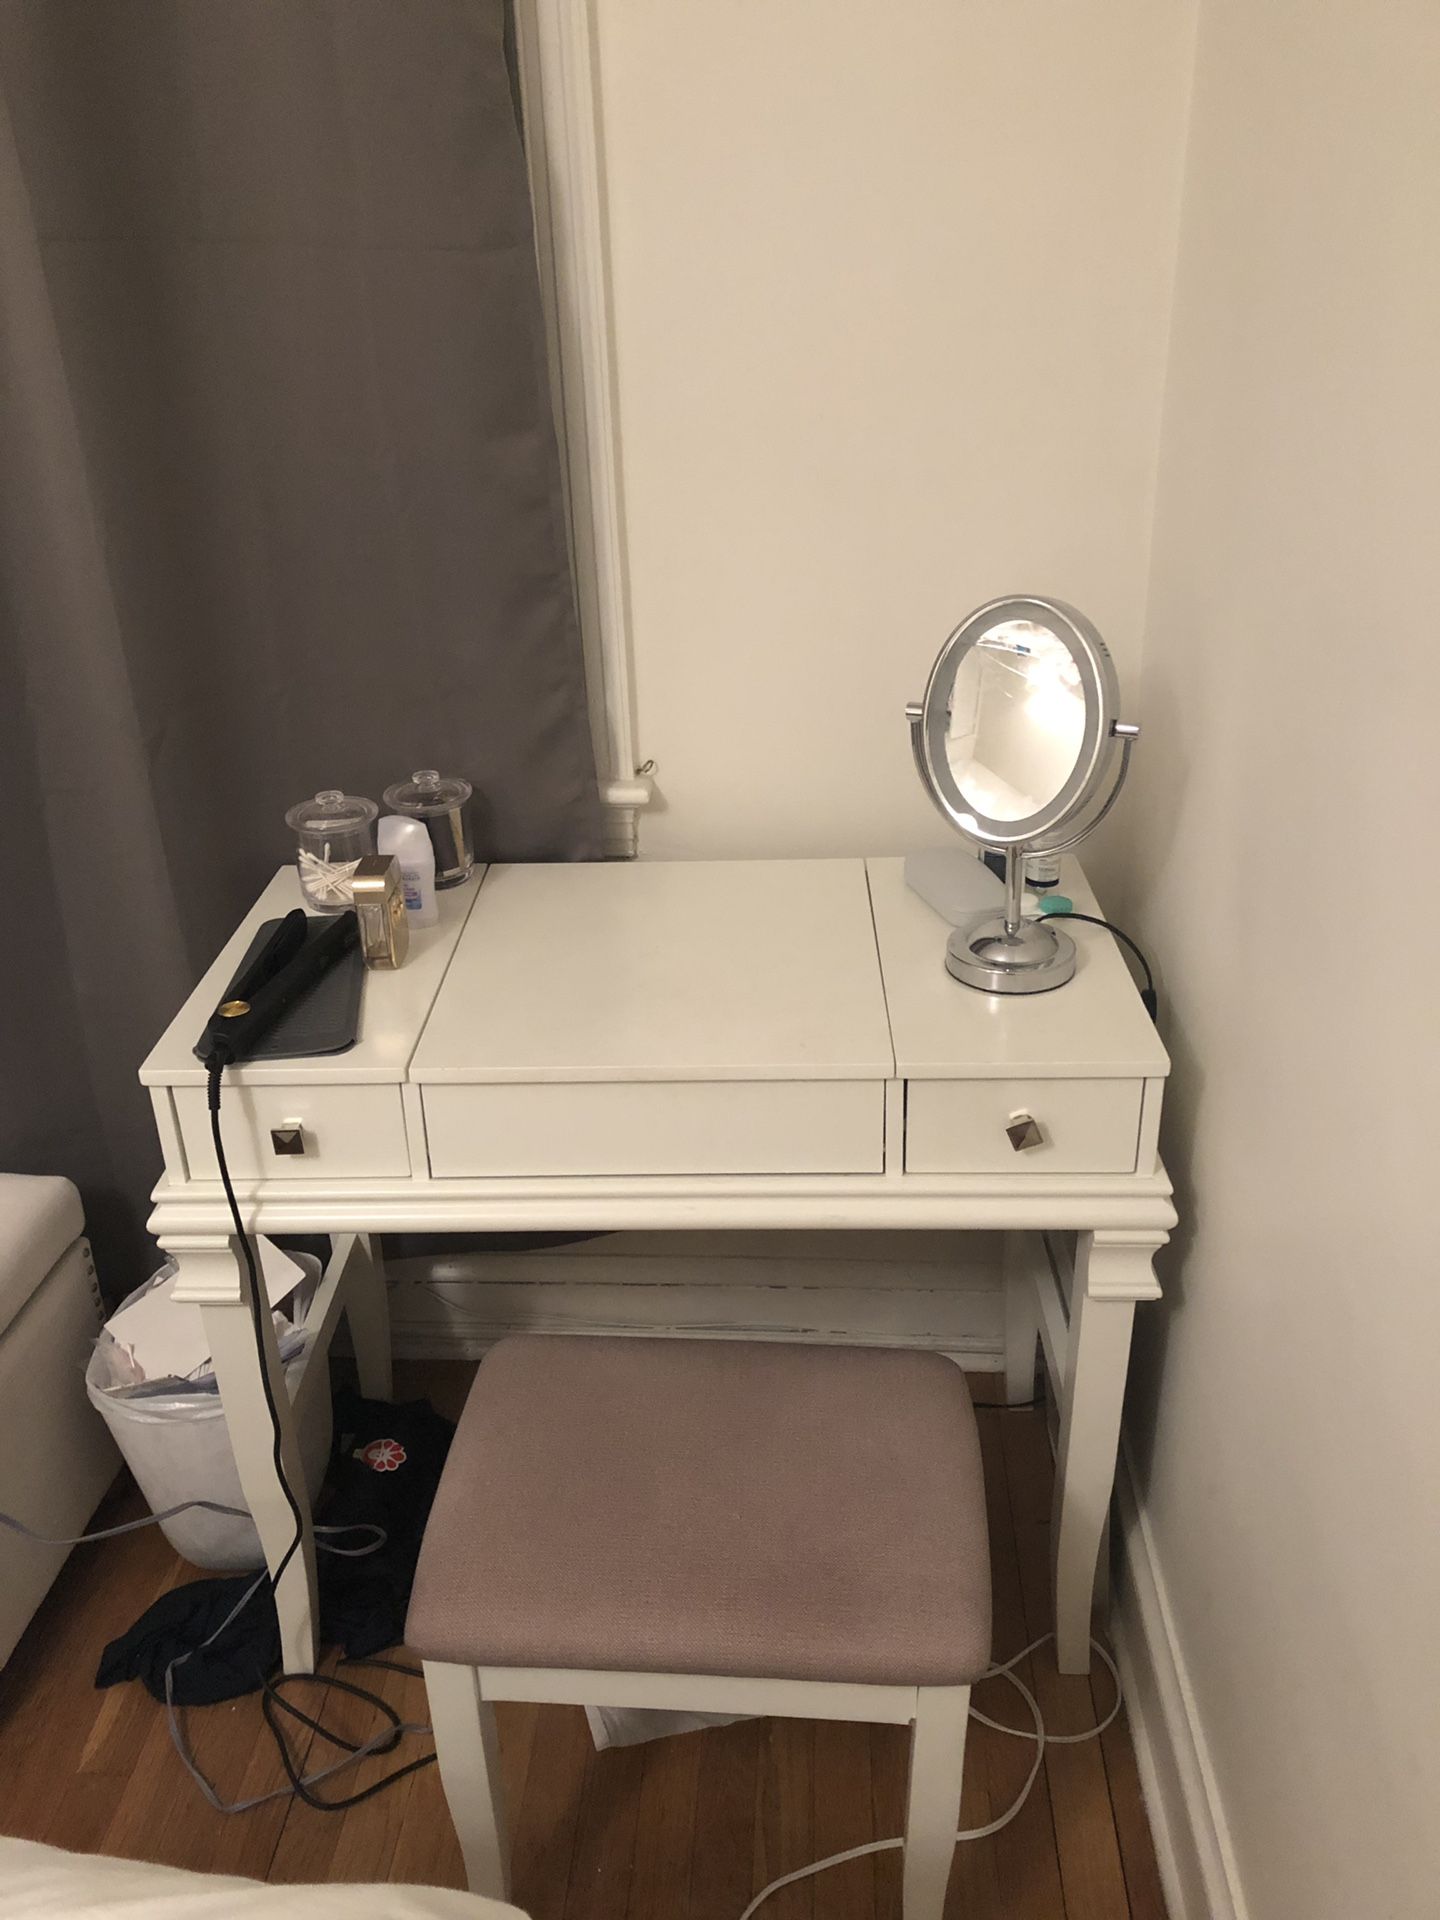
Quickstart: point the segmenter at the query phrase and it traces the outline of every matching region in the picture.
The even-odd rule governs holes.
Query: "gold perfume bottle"
[[[408,951],[409,929],[399,862],[391,855],[376,854],[363,857],[354,869],[351,886],[364,961],[368,967],[396,968],[403,964]]]

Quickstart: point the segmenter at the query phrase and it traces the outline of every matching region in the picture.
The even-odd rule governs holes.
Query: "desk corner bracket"
[[[1097,1231],[1082,1237],[1084,1289],[1088,1299],[1137,1302],[1162,1298],[1162,1290],[1153,1268],[1154,1255],[1169,1239],[1168,1233],[1160,1229]]]

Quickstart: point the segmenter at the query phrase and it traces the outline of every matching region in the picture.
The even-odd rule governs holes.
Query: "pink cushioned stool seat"
[[[433,1506],[414,1586],[406,1639],[427,1660],[473,1666],[600,1670],[927,1686],[968,1685],[984,1672],[990,1653],[990,1581],[983,1480],[975,1418],[961,1369],[939,1354],[762,1342],[520,1336],[499,1342],[479,1369]]]

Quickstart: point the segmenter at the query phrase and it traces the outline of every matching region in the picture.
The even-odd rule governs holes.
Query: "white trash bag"
[[[196,1499],[246,1509],[216,1380],[202,1336],[198,1334],[199,1308],[163,1298],[178,1269],[169,1261],[121,1303],[98,1336],[85,1375],[88,1396],[105,1421],[152,1512]],[[256,1570],[265,1563],[257,1532],[247,1512],[233,1517],[195,1508],[160,1523],[165,1536],[181,1556],[200,1568],[217,1571]],[[286,1299],[294,1318],[276,1309],[274,1318],[287,1389],[294,1403],[312,1353],[312,1334],[301,1324],[320,1279],[321,1262],[306,1254],[278,1256],[296,1265],[297,1281]],[[310,1499],[319,1492],[331,1446],[332,1416],[328,1382],[301,1398],[300,1450]],[[181,1366],[194,1358],[199,1338],[199,1364],[184,1373],[146,1371],[145,1356],[163,1368],[168,1357]],[[270,1298],[276,1298],[273,1277],[278,1251],[262,1241]],[[120,1322],[122,1334],[143,1326],[146,1341],[117,1338],[112,1329]],[[123,1316],[144,1299],[150,1302],[139,1321]]]
[[[676,1734],[729,1725],[754,1716],[692,1713],[669,1710],[630,1708],[586,1707],[585,1712],[596,1751],[636,1744]]]

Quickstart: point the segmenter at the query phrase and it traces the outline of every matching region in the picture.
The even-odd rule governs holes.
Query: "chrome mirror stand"
[[[1006,855],[1005,909],[956,926],[947,940],[945,966],[954,979],[997,995],[1052,991],[1070,981],[1076,969],[1076,946],[1064,931],[1025,914],[1025,855],[1069,850],[1102,822],[1120,796],[1139,727],[1116,718],[1120,690],[1107,647],[1090,622],[1064,602],[1016,595],[981,607],[950,634],[932,669],[923,701],[906,706],[912,749],[923,785],[942,816],[965,837]],[[987,652],[1003,669],[992,696],[980,684]],[[1118,746],[1119,767],[1108,776]]]
[[[1006,900],[1003,915],[986,917],[952,931],[946,945],[945,969],[955,978],[977,989],[993,993],[1020,994],[1047,991],[1064,985],[1075,972],[1076,952],[1072,938],[1040,919],[1025,918],[1025,849],[1013,847],[1006,850]]]

